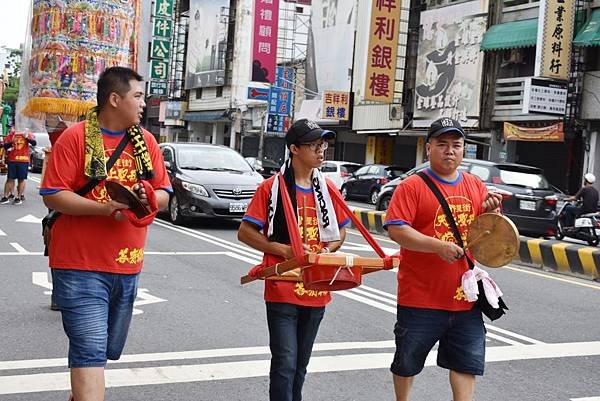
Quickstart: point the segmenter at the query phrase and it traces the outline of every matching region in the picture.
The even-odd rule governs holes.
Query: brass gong
[[[476,218],[470,226],[467,235],[467,248],[471,253],[476,261],[485,266],[495,268],[504,266],[508,264],[513,260],[519,249],[519,233],[513,222],[508,217],[493,213],[484,213]]]

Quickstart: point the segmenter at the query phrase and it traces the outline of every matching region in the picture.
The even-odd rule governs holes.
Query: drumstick
[[[469,243],[465,249],[466,250],[473,246],[476,243],[480,241],[485,237],[490,234],[491,234],[491,232],[490,230],[486,230],[476,238]]]
[[[302,218],[303,239],[303,243],[306,244],[308,243],[307,224],[307,217],[306,202],[306,198],[303,194],[302,197],[302,211],[303,209]]]

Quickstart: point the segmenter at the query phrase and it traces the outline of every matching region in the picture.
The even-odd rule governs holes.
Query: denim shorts
[[[68,359],[69,368],[105,367],[107,359],[115,360],[119,359],[125,344],[133,310],[133,306],[137,293],[139,274],[128,275],[76,270],[52,269],[53,289],[53,297],[61,312],[64,330],[69,340],[69,348]]]
[[[399,376],[409,377],[420,373],[424,366],[427,356],[438,340],[439,346],[437,352],[437,366],[463,373],[478,375],[483,375],[485,358],[485,329],[480,309],[476,305],[472,310],[456,312],[440,310],[405,307],[398,305],[397,310],[397,322],[394,330],[395,334],[396,350],[391,368],[392,373]]]
[[[27,180],[29,163],[25,162],[8,162],[7,165],[8,170],[7,173],[7,179],[14,180],[14,179],[21,180]]]

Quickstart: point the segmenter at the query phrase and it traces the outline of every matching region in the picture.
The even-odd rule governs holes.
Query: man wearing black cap
[[[463,249],[458,245],[451,228],[438,200],[421,177],[416,174],[405,179],[396,189],[387,212],[385,226],[391,238],[401,246],[402,263],[398,273],[397,320],[395,327],[396,351],[391,368],[397,401],[408,401],[414,378],[423,368],[428,354],[438,340],[437,365],[450,371],[449,375],[454,401],[472,401],[475,389],[475,375],[483,375],[485,355],[485,330],[480,309],[466,299],[461,282],[462,276],[469,268]],[[476,216],[499,208],[502,196],[489,193],[480,179],[473,175],[458,170],[464,151],[465,132],[457,121],[449,118],[440,118],[432,123],[428,132],[426,149],[430,164],[424,171],[441,192],[448,204],[463,239],[469,226]]]
[[[304,240],[304,251],[314,253],[334,252],[340,248],[345,238],[345,225],[351,220],[332,203],[326,181],[318,169],[323,161],[329,140],[335,138],[335,133],[321,128],[315,122],[304,119],[292,124],[285,137],[290,156],[278,174],[263,182],[254,196],[242,221],[238,234],[239,240],[264,253],[262,263],[249,271],[249,276],[258,277],[264,268],[294,257],[290,239],[290,231],[299,228]],[[270,348],[272,355],[270,373],[269,397],[271,401],[300,401],[306,370],[320,323],[323,317],[325,306],[332,299],[327,291],[306,290],[302,282],[270,280],[265,280],[264,297],[266,304]],[[288,191],[298,221],[288,222],[285,217],[281,191]],[[284,176],[285,186],[279,186],[279,174]]]

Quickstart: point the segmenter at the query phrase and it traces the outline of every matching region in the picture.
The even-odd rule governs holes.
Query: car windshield
[[[511,170],[500,169],[500,180],[499,184],[512,185],[530,188],[533,189],[550,189],[551,187],[549,183],[543,175],[530,172]]]
[[[234,151],[226,148],[214,147],[183,147],[178,150],[178,164],[181,169],[201,170],[252,172],[251,168],[241,155]]]
[[[40,147],[44,147],[52,145],[50,143],[49,136],[46,134],[34,134],[34,135],[36,142],[36,146]]]

